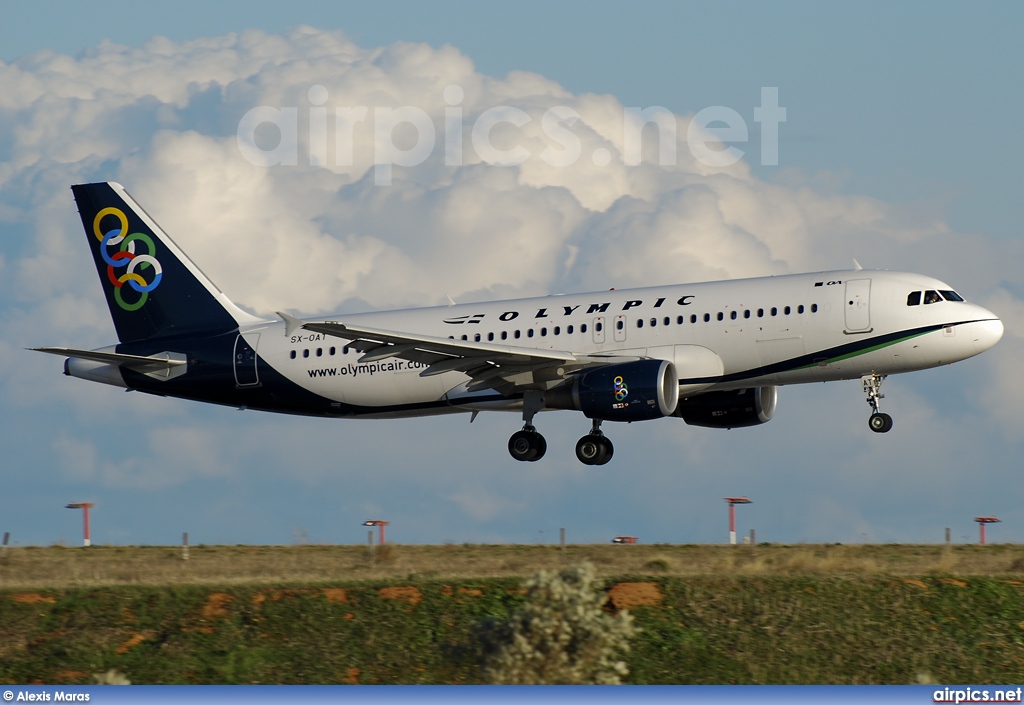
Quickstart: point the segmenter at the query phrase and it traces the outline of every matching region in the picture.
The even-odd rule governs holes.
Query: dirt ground
[[[312,583],[390,579],[445,579],[528,576],[588,560],[604,578],[673,575],[887,575],[912,577],[927,575],[997,575],[1024,580],[1024,546],[1012,544],[972,545],[754,545],[631,545],[569,544],[565,548],[555,545],[384,545],[371,553],[366,546],[334,545],[254,546],[192,546],[186,561],[179,546],[10,547],[0,555],[0,590],[131,584],[239,584]]]

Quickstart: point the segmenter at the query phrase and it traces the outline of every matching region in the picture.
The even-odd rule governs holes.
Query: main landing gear
[[[511,455],[515,460],[534,462],[544,456],[547,448],[546,439],[530,424],[526,424],[523,429],[513,434],[509,439],[508,448]]]
[[[877,433],[885,433],[891,430],[893,426],[893,420],[890,415],[879,411],[879,400],[885,397],[880,390],[886,375],[871,374],[861,378],[863,391],[867,394],[867,402],[872,408],[872,413],[869,418],[868,424],[870,429]]]
[[[524,428],[510,436],[508,444],[509,453],[515,460],[530,462],[536,461],[543,457],[547,448],[546,440],[536,429],[532,424],[533,418],[543,407],[543,396],[535,392],[526,392],[523,398],[523,410]]]
[[[518,461],[530,462],[537,461],[545,455],[547,448],[546,440],[536,429],[532,423],[534,417],[543,407],[543,397],[535,393],[524,394],[523,410],[524,427],[509,438],[508,449],[511,456]],[[610,461],[614,452],[613,444],[600,430],[602,420],[596,418],[592,423],[591,432],[578,440],[575,451],[577,458],[586,465],[603,465]]]
[[[577,442],[575,450],[577,458],[586,465],[604,465],[612,458],[614,451],[612,442],[600,431],[601,419],[594,419],[591,433],[582,437]]]

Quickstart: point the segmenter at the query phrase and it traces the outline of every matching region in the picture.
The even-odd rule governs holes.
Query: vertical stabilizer
[[[225,332],[258,320],[235,306],[178,247],[119,184],[111,182],[71,186],[119,340],[125,342],[161,337]]]

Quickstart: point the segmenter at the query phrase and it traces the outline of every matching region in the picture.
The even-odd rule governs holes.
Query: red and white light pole
[[[94,502],[84,502],[80,503],[70,503],[66,505],[66,508],[73,509],[83,509],[84,541],[83,546],[87,547],[91,546],[90,529],[90,523],[89,514],[90,508],[94,506]]]
[[[1002,520],[993,516],[984,516],[982,517],[975,517],[973,520],[979,524],[980,534],[980,545],[985,545],[986,541],[986,524],[993,523],[998,523]]]
[[[385,542],[385,527],[391,523],[389,521],[379,520],[368,520],[363,523],[363,526],[375,526],[379,527],[379,544],[383,545]]]
[[[728,497],[723,498],[729,505],[729,522],[730,544],[735,546],[736,542],[735,508],[735,505],[740,504],[748,504],[753,502],[746,497]]]

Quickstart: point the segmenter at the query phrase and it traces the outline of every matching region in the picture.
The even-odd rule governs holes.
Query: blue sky
[[[983,13],[962,4],[678,3],[517,3],[514,8],[463,3],[178,3],[173,6],[101,3],[7,6],[0,32],[0,392],[5,467],[0,526],[22,545],[79,541],[79,517],[61,507],[69,501],[95,500],[94,541],[102,543],[173,543],[184,530],[203,543],[358,542],[365,538],[362,519],[390,518],[389,536],[401,542],[553,542],[564,525],[571,541],[594,542],[625,532],[648,542],[710,542],[724,540],[726,495],[747,494],[756,502],[740,509],[740,529],[778,542],[939,541],[947,525],[957,540],[976,540],[975,514],[999,515],[989,540],[1021,541],[1024,531],[1017,467],[1024,424],[1017,409],[1024,382],[1016,368],[1024,313],[1017,191],[1024,144],[1013,122],[1024,110],[1019,84],[1021,8],[1015,3],[989,4]],[[587,426],[581,416],[562,412],[541,417],[551,450],[543,462],[524,467],[507,458],[504,441],[520,422],[512,415],[369,422],[329,421],[270,416],[132,395],[61,377],[59,360],[22,350],[37,345],[97,347],[114,341],[67,186],[85,180],[120,180],[235,301],[262,314],[281,308],[314,314],[507,296],[846,267],[854,256],[865,266],[935,275],[1002,316],[1008,331],[997,349],[956,366],[889,379],[884,390],[897,427],[884,438],[869,433],[859,382],[782,389],[776,419],[758,428],[716,433],[667,420],[614,428],[617,458],[603,469],[579,467],[570,448]],[[614,145],[612,114],[626,106],[664,106],[683,120],[706,107],[727,106],[751,127],[745,160],[712,173],[682,158],[674,168],[551,170],[533,160],[518,168],[476,164],[453,170],[433,159],[399,172],[392,187],[374,186],[358,150],[353,168],[252,167],[241,158],[233,139],[240,116],[257,105],[308,107],[308,87],[326,85],[329,105],[415,105],[439,116],[448,83],[466,87],[466,114],[502,103],[533,111],[566,104],[580,112],[585,145]],[[779,165],[759,164],[760,131],[753,117],[764,87],[775,87],[788,118],[779,128]]]

